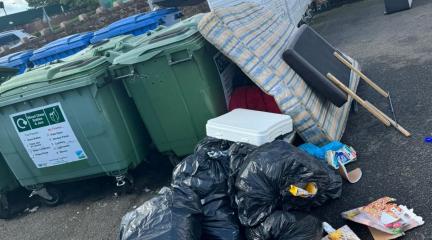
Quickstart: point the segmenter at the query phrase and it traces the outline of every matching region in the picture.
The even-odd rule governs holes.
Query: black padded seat
[[[314,30],[307,25],[303,25],[298,30],[292,42],[287,46],[287,50],[283,53],[283,59],[308,85],[315,92],[330,101],[339,108],[348,101],[348,95],[336,86],[326,77],[327,73],[331,73],[347,86],[349,86],[351,70],[341,62],[333,55],[336,50],[333,46]]]

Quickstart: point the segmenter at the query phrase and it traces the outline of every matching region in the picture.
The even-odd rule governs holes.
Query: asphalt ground
[[[150,163],[141,165],[131,173],[136,181],[133,194],[124,194],[116,188],[114,178],[104,177],[59,185],[64,197],[63,204],[56,207],[41,206],[38,202],[29,200],[25,201],[14,202],[14,199],[23,199],[26,193],[18,192],[13,193],[11,201],[16,209],[20,211],[18,215],[10,220],[0,220],[0,239],[9,240],[60,240],[77,240],[92,239],[99,240],[117,239],[121,218],[127,212],[134,209],[153,196],[164,186],[169,186],[172,167],[168,160],[156,154],[152,154],[149,159]]]
[[[354,185],[344,184],[343,197],[314,212],[320,217],[338,227],[348,223],[362,239],[371,239],[367,229],[357,224],[352,224],[341,219],[340,212],[358,207],[383,196],[390,196],[396,198],[398,202],[414,209],[416,213],[424,218],[425,225],[409,232],[404,239],[432,239],[432,195],[431,191],[432,145],[424,142],[424,138],[432,135],[432,100],[430,96],[432,87],[432,0],[415,0],[411,10],[384,15],[384,0],[365,0],[341,6],[314,18],[312,26],[336,47],[359,61],[364,72],[384,89],[390,91],[398,122],[414,135],[410,138],[405,138],[394,129],[385,127],[363,108],[359,107],[359,112],[350,116],[343,141],[353,146],[359,152],[359,161],[349,168],[360,167],[363,171],[363,179]],[[374,104],[391,116],[388,103],[385,99],[364,83],[359,85],[358,94]]]
[[[432,88],[432,2],[428,0],[415,0],[413,9],[389,15],[384,15],[383,0],[365,0],[342,6],[314,17],[312,26],[338,48],[360,62],[364,72],[385,89],[390,90],[396,112],[398,121],[414,135],[407,139],[392,128],[386,128],[364,109],[360,107],[359,112],[350,116],[343,142],[352,145],[359,152],[359,161],[348,167],[361,167],[363,171],[363,179],[354,185],[345,183],[342,198],[331,202],[312,213],[336,227],[349,224],[362,239],[371,239],[367,229],[363,226],[345,221],[340,217],[340,212],[358,207],[383,196],[396,197],[400,203],[415,209],[416,213],[424,218],[425,225],[409,232],[404,239],[432,239],[432,202],[431,197],[432,145],[424,143],[423,138],[432,135],[432,100],[430,92]],[[15,218],[5,221],[0,219],[0,239],[20,240],[33,239],[116,239],[121,217],[150,198],[162,187],[169,183],[172,168],[166,159],[154,155],[150,158],[151,164],[145,164],[133,172],[136,177],[136,190],[133,194],[118,196],[112,178],[101,178],[61,185],[65,198],[63,205],[52,208],[42,206],[32,211],[21,211]],[[389,108],[386,100],[364,84],[360,84],[358,93],[390,115]],[[16,205],[31,209],[35,206],[35,202],[26,201]]]

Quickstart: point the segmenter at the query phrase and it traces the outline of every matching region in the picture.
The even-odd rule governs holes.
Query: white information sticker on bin
[[[37,108],[11,115],[10,117],[20,138],[30,157],[35,164],[37,168],[45,168],[86,159],[88,158],[76,137],[65,115],[60,103],[57,103]]]

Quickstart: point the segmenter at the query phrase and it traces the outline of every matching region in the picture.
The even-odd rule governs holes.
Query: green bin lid
[[[107,51],[113,50],[122,51],[122,47],[123,49],[125,44],[126,45],[132,44],[140,40],[141,39],[138,39],[132,35],[121,35],[101,42],[97,44],[93,45],[91,45],[88,47],[68,58],[66,58],[66,61],[73,61],[85,58],[89,58],[95,56],[104,56]]]
[[[197,26],[203,15],[204,14],[199,14],[187,19],[182,21],[170,27],[154,32],[146,38],[141,47],[136,47],[136,48],[125,53],[121,54],[113,60],[113,64],[118,65],[128,65],[135,64],[141,62],[146,61],[156,56],[164,50],[161,49],[171,46],[179,46],[179,44],[186,43],[190,41],[194,41],[198,39],[204,39],[199,32]]]
[[[141,45],[146,43],[151,35],[166,28],[166,27],[161,25],[155,29],[150,31],[145,34],[137,36],[131,35],[120,35],[93,45],[91,45],[78,53],[66,59],[68,61],[72,61],[95,56],[104,56],[108,58],[108,60],[112,62],[114,58],[118,56],[122,53],[125,53],[138,47]]]
[[[94,57],[90,58],[67,62],[58,63],[35,69],[14,77],[0,85],[0,107],[18,102],[29,100],[34,98],[68,90],[93,84],[99,80],[98,77],[104,74],[107,74],[109,63],[105,57]]]

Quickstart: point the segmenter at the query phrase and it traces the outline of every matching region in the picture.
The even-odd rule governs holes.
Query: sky
[[[26,1],[24,0],[0,0],[4,2],[5,8],[7,13],[10,14],[27,10],[28,9],[28,5]],[[1,8],[0,12],[0,16],[4,16],[4,12]]]

